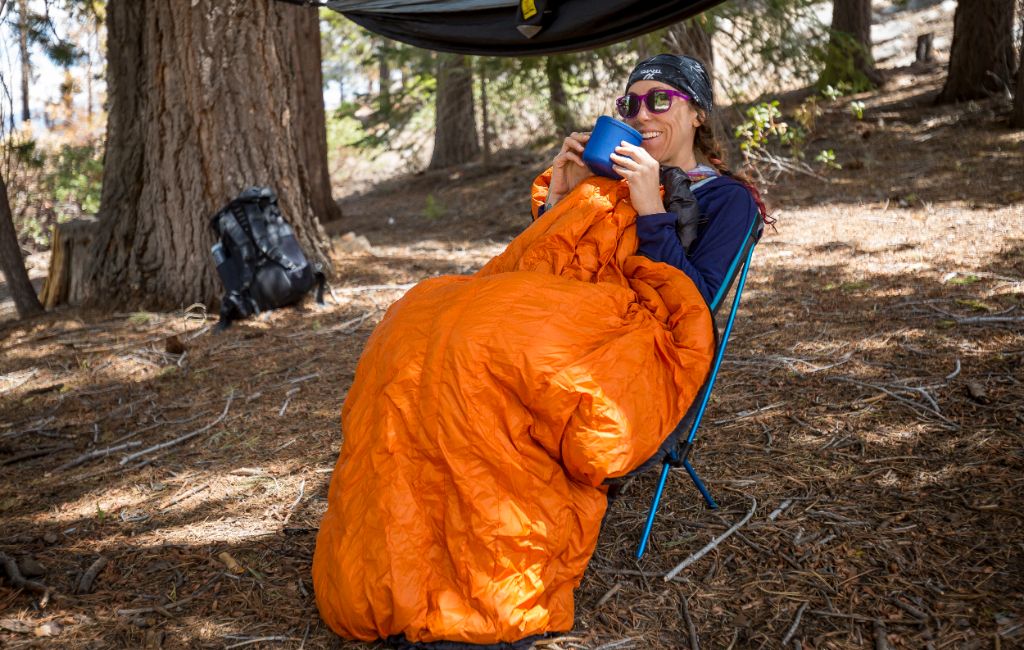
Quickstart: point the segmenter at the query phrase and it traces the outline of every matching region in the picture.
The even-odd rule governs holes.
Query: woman
[[[645,136],[641,147],[624,142],[612,157],[615,171],[628,181],[632,206],[637,212],[638,253],[683,270],[697,286],[706,302],[711,305],[754,219],[766,219],[765,208],[756,189],[749,180],[732,173],[726,165],[709,123],[713,102],[711,83],[704,65],[692,57],[661,54],[639,63],[629,76],[626,94],[617,101],[617,110],[625,122]],[[574,133],[567,138],[553,163],[546,208],[556,204],[592,173],[580,158],[590,134]],[[687,233],[688,227],[678,227],[680,215],[664,210],[659,187],[668,170],[683,169],[689,181],[671,188],[666,181],[666,199],[687,194],[687,185],[695,194],[702,218],[694,233]],[[696,153],[700,152],[711,166],[697,164]]]
[[[653,457],[698,394],[711,365],[714,348],[713,321],[697,281],[652,257],[663,247],[681,263],[699,261],[716,237],[734,237],[719,226],[755,214],[750,193],[729,178],[711,181],[723,186],[708,204],[709,223],[690,244],[689,262],[676,235],[674,215],[664,213],[659,192],[659,161],[694,170],[693,145],[702,115],[667,91],[699,97],[689,78],[641,66],[635,74],[653,77],[628,84],[646,98],[626,96],[622,110],[648,137],[643,147],[621,148],[615,164],[629,183],[588,175],[578,157],[586,137],[570,138],[553,169],[534,181],[534,209],[547,198],[555,204],[475,275],[435,277],[419,283],[390,308],[366,344],[342,411],[343,446],[333,477],[313,559],[314,586],[321,616],[340,635],[361,640],[387,639],[416,648],[524,648],[546,634],[573,629],[575,591],[596,545],[608,498],[608,480],[625,476]],[[692,265],[709,291],[714,288],[713,268]],[[636,254],[642,243],[650,257]]]

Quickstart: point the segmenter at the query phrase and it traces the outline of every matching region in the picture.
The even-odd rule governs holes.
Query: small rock
[[[984,388],[979,382],[973,381],[969,381],[967,384],[967,390],[971,399],[981,404],[986,404],[990,403],[990,399],[986,393]]]
[[[156,619],[152,617],[138,616],[130,619],[131,624],[135,625],[136,627],[143,628],[149,628],[156,624]]]
[[[61,633],[62,629],[61,625],[56,621],[50,621],[35,628],[33,633],[37,637],[47,637],[59,635]]]
[[[369,241],[365,236],[357,235],[353,232],[348,232],[341,236],[335,247],[338,252],[345,253],[372,253],[372,248]]]
[[[51,545],[55,545],[58,541],[58,537],[54,532],[49,532],[43,535],[43,540],[46,544]]]
[[[19,563],[19,568],[22,575],[27,578],[31,578],[43,576],[46,574],[46,568],[32,557],[23,557]]]

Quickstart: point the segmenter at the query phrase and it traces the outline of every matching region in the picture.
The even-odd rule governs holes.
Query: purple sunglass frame
[[[638,95],[635,93],[628,93],[616,99],[616,108],[621,117],[628,119],[635,117],[639,112],[641,104],[645,104],[649,112],[657,114],[667,112],[671,107],[673,97],[678,97],[690,102],[693,98],[687,94],[673,89],[655,88],[642,95]],[[655,93],[665,93],[670,97],[668,107],[663,110],[657,110],[652,105],[652,100],[648,99]],[[623,101],[631,97],[637,98],[636,110],[630,114],[623,110]]]

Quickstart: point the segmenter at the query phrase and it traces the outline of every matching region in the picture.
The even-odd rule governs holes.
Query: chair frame
[[[709,508],[718,509],[717,504],[690,462],[689,455],[712,392],[733,327],[741,299],[754,249],[763,232],[763,224],[758,215],[751,224],[743,245],[735,257],[717,294],[709,306],[713,318],[733,283],[739,277],[726,325],[720,338],[716,336],[717,344],[713,365],[699,395],[699,406],[693,418],[686,441],[681,445],[677,445],[666,453],[663,465],[642,536],[636,554],[637,559],[642,558],[646,550],[657,512],[671,467],[683,467],[688,473],[694,484],[705,500]],[[675,429],[683,428],[692,413],[688,412]]]

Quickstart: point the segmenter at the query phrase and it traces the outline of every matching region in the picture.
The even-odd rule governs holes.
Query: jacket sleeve
[[[709,306],[724,281],[733,260],[744,243],[750,225],[758,216],[758,209],[751,196],[744,187],[737,185],[728,189],[728,193],[708,217],[708,222],[688,255],[680,243],[675,229],[676,215],[670,212],[642,216],[637,219],[638,253],[658,262],[664,262],[681,270],[689,276]]]

